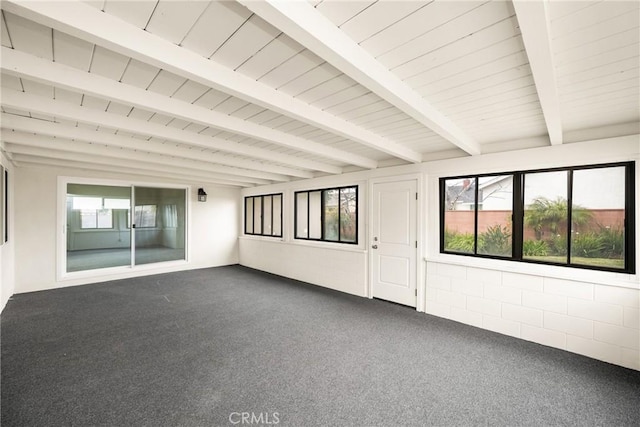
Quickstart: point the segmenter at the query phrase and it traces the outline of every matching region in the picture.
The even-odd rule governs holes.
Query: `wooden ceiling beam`
[[[552,145],[558,145],[563,143],[562,119],[559,98],[552,47],[550,23],[548,15],[546,0],[533,1],[529,0],[514,0],[513,4],[533,77],[548,132],[549,138]]]
[[[260,1],[246,0],[237,0],[242,4],[268,22],[288,35],[345,74],[461,149],[472,155],[481,154],[480,145],[453,122],[367,52],[334,24],[320,13],[307,1],[293,1],[271,0]]]

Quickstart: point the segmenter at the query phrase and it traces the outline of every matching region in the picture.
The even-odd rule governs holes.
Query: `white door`
[[[378,298],[410,306],[416,307],[417,297],[416,269],[417,255],[417,184],[416,179],[396,182],[378,183],[373,185],[373,210],[371,243],[371,266],[372,296]]]

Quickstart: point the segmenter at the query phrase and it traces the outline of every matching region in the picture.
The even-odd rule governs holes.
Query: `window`
[[[79,211],[80,225],[80,229],[109,229],[113,228],[113,217],[112,210],[105,205],[105,199],[101,197],[72,196],[72,200],[71,201],[73,210]]]
[[[447,178],[440,179],[441,215],[441,252],[602,270],[635,273],[635,226],[634,222],[635,202],[635,163],[625,163],[518,172],[496,175],[483,175]]]
[[[157,205],[136,205],[134,211],[135,216],[134,221],[136,228],[156,228],[156,221]]]
[[[358,187],[354,186],[295,192],[295,239],[316,240],[334,242],[357,244],[358,223],[357,219]]]
[[[282,193],[275,194],[245,197],[245,234],[275,237],[282,237]]]

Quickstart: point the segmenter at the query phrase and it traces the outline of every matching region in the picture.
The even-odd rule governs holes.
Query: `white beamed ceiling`
[[[316,0],[305,3],[234,1],[12,1],[2,0],[2,42],[2,149],[15,165],[74,167],[156,177],[167,176],[179,181],[245,187],[439,159],[640,133],[640,1],[557,1],[545,2],[408,0],[350,1]]]

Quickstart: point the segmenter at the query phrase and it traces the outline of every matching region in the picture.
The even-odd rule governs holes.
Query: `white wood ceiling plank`
[[[202,125],[193,123],[189,123],[185,128],[184,126],[184,130],[187,131],[195,133],[201,133],[207,127]]]
[[[538,99],[534,97],[527,102],[523,103],[516,103],[516,105],[508,106],[504,106],[500,104],[489,106],[480,111],[466,111],[462,113],[452,114],[450,116],[463,123],[481,122],[502,121],[508,121],[510,117],[518,115],[532,112],[537,115],[540,111],[540,107]]]
[[[433,132],[423,126],[423,127],[404,126],[381,131],[380,130],[380,135],[382,135],[386,138],[390,138],[394,140],[397,138],[406,138],[411,135],[417,135],[415,134],[426,135],[435,135]],[[404,141],[401,142],[404,143]]]
[[[340,26],[341,30],[351,37],[355,41],[359,43],[399,21],[426,5],[428,3],[415,1],[378,1]]]
[[[639,19],[638,13],[631,13],[620,16],[609,21],[600,23],[579,31],[574,32],[562,37],[553,38],[554,52],[558,55],[566,51],[582,47],[589,48],[587,45],[624,32],[629,32],[627,40],[637,42],[639,37],[638,33]]]
[[[191,80],[187,80],[184,84],[173,93],[172,98],[187,102],[192,103],[203,96],[210,88],[198,83]]]
[[[310,134],[313,132],[317,131],[318,129],[310,125],[302,124],[304,125],[290,130],[289,133],[293,134],[294,135],[302,137],[303,135]]]
[[[108,106],[106,110],[107,112],[119,115],[125,116],[129,116],[133,108],[133,107],[111,101]]]
[[[174,94],[178,89],[181,86],[186,82],[186,79],[175,74],[165,70],[161,70],[150,85],[148,86],[148,90],[157,93],[161,95],[170,96]]]
[[[104,7],[104,12],[117,17],[139,28],[144,29],[146,26],[156,6],[157,2],[156,0],[146,0],[142,1],[132,0],[125,1],[115,0],[106,0]]]
[[[567,75],[584,70],[594,68],[601,64],[616,62],[630,58],[637,58],[640,51],[640,43],[632,43],[627,45],[605,51],[601,53],[585,52],[585,56],[579,59],[575,59],[570,62],[568,61],[563,61],[563,65],[557,65],[556,69],[559,76]]]
[[[347,120],[352,122],[359,118],[367,118],[372,114],[377,113],[381,111],[385,111],[387,115],[391,114],[395,108],[385,101],[381,99],[374,103],[365,106],[361,108],[355,109],[341,114],[341,117]]]
[[[568,113],[562,117],[567,124],[567,129],[573,130],[577,129],[594,128],[610,124],[627,123],[637,123],[640,112],[637,102],[635,100],[627,104],[614,103],[605,108],[600,109],[598,108],[587,109],[573,113]]]
[[[558,83],[560,87],[583,82],[595,79],[599,79],[606,82],[606,79],[617,74],[629,72],[633,70],[637,70],[639,65],[636,57],[627,59],[599,66],[593,68],[569,75],[562,76],[558,78]]]
[[[395,116],[395,120],[391,120],[392,116],[388,123],[376,123],[371,125],[371,129],[377,133],[383,134],[387,135],[387,134],[391,135],[393,131],[398,129],[411,128],[421,128],[424,126],[404,114],[400,114],[402,115]]]
[[[22,81],[22,85],[26,93],[37,95],[53,99],[54,97],[54,88],[52,85],[46,84],[23,78]]]
[[[245,101],[234,97],[230,97],[215,107],[213,110],[214,111],[229,115],[246,106],[250,104]]]
[[[515,17],[511,17],[488,27],[427,54],[405,63],[393,69],[394,74],[398,75],[402,80],[419,73],[431,70],[435,68],[454,63],[460,66],[468,66],[475,61],[470,56],[476,55],[481,51],[486,53],[493,52],[501,47],[500,43],[504,43],[508,40],[518,36],[520,34],[518,24]],[[522,44],[515,40],[510,44],[518,46],[522,49]]]
[[[504,105],[508,106],[517,105],[521,103],[529,102],[538,100],[537,92],[534,84],[517,90],[511,90],[493,95],[478,99],[473,102],[468,102],[454,106],[445,110],[448,115],[464,113],[470,111],[480,111],[494,105]]]
[[[293,120],[289,122],[276,127],[274,128],[276,129],[283,132],[287,133],[291,133],[293,134],[296,129],[305,128],[303,127],[309,126],[304,123],[297,121]]]
[[[100,98],[89,95],[84,94],[82,101],[82,106],[93,110],[106,111],[110,101]]]
[[[84,71],[88,71],[90,67],[93,53],[94,45],[78,38],[68,35],[59,31],[53,30],[53,49],[55,62],[59,62]]]
[[[5,18],[8,32],[10,36],[13,48],[41,58],[53,60],[52,37],[52,29],[8,12],[4,11]]]
[[[290,118],[290,117],[282,115],[278,115],[273,118],[270,119],[261,123],[263,125],[273,129],[277,128],[285,124],[292,122],[296,122],[295,120]]]
[[[506,56],[491,62],[483,64],[471,69],[465,69],[452,75],[440,79],[436,81],[430,81],[422,86],[428,88],[430,87],[435,89],[433,92],[445,90],[442,88],[453,87],[494,75],[503,71],[526,66],[528,69],[528,60],[525,52],[521,51]]]
[[[265,110],[263,107],[253,104],[246,104],[246,105],[238,109],[231,114],[233,116],[245,120],[256,115]]]
[[[498,63],[502,68],[495,67],[495,72],[508,68],[519,65],[528,61],[527,56],[519,39],[513,38],[498,43],[485,49],[481,49],[464,57],[456,59],[438,66],[403,79],[408,84],[415,87],[419,87],[457,75],[465,71],[469,71],[490,64]],[[504,58],[511,57],[511,61]]]
[[[450,21],[426,33],[395,49],[377,57],[380,62],[391,70],[406,62],[413,60],[418,56],[426,54],[436,49],[496,23],[513,15],[513,11],[510,3],[500,1],[485,3]]]
[[[324,97],[319,100],[312,103],[313,107],[319,108],[323,110],[333,107],[342,103],[359,97],[371,92],[368,89],[358,84],[354,84],[354,85],[346,88],[331,95]]]
[[[358,117],[351,118],[350,121],[360,126],[365,125],[369,125],[373,123],[379,124],[382,123],[388,123],[389,121],[393,121],[398,120],[398,116],[403,113],[398,113],[398,109],[390,105],[385,106],[387,107]]]
[[[12,45],[10,36],[8,32],[6,24],[4,15],[4,11],[0,11],[1,15],[0,16],[0,22],[1,34],[0,39],[1,45],[6,47],[13,48],[13,45]]]
[[[155,8],[145,30],[175,44],[180,44],[186,35],[206,8],[208,4],[207,2],[190,2],[187,7],[183,2],[167,0],[160,0]]]
[[[350,101],[343,102],[339,104],[325,109],[328,112],[335,115],[340,115],[353,110],[363,108],[369,105],[376,103],[380,101],[380,97],[373,93],[370,92],[363,95],[349,100]]]
[[[152,117],[148,120],[149,123],[153,123],[158,124],[165,126],[169,124],[173,119],[172,117],[162,114],[158,113],[154,113]]]
[[[147,89],[160,72],[160,69],[135,59],[131,59],[126,68],[126,69],[119,80],[123,83],[131,85],[143,89]]]
[[[256,15],[252,15],[210,58],[220,64],[235,70],[237,68],[278,36],[280,31]]]
[[[637,1],[607,1],[605,2],[598,2],[589,7],[581,9],[567,16],[553,20],[551,25],[553,37],[555,39],[577,32],[588,31],[592,27],[599,25],[605,25],[613,28],[617,28],[619,22],[616,18],[623,16],[634,18],[634,16],[637,23],[638,18],[639,6]]]
[[[396,138],[404,144],[408,140],[416,136],[420,136],[422,138],[431,137],[435,135],[432,131],[423,127],[421,128],[415,128],[401,129],[395,130],[391,132],[386,133],[382,133],[384,136],[389,137],[393,136],[394,141]]]
[[[94,51],[90,69],[91,74],[95,74],[118,81],[122,76],[125,71],[130,60],[130,58],[120,54],[96,45]]]
[[[561,53],[555,53],[555,62],[558,67],[562,67],[569,63],[579,61],[594,56],[605,54],[610,51],[625,47],[630,45],[634,45],[638,43],[635,30],[629,30],[581,46]]]
[[[182,119],[174,118],[167,125],[167,127],[171,127],[177,129],[183,130],[191,123],[187,121]]]
[[[420,36],[481,5],[479,2],[466,2],[462,1],[450,2],[442,2],[434,1],[410,15],[364,41],[360,45],[373,56],[377,57],[383,54],[394,50]]]
[[[340,74],[316,86],[297,95],[296,98],[309,104],[312,104],[320,100],[357,84],[350,78],[344,74]]]
[[[147,121],[150,120],[154,113],[149,111],[134,107],[129,114],[128,118],[129,117],[136,119]]]
[[[575,100],[587,99],[593,96],[625,89],[632,93],[637,86],[640,79],[640,74],[636,71],[635,73],[631,73],[629,76],[621,75],[615,77],[623,76],[620,78],[613,79],[605,84],[601,82],[593,83],[593,81],[587,82],[588,84],[572,87],[571,90],[564,89],[561,93],[561,98],[563,103]]]
[[[283,85],[278,88],[278,90],[294,97],[323,83],[341,74],[343,74],[328,63],[324,63]]]
[[[274,88],[278,88],[295,78],[325,62],[308,50],[304,50],[283,63],[260,78],[260,82]]]
[[[582,9],[587,7],[591,7],[594,3],[591,1],[561,1],[555,2],[549,2],[549,18],[552,22],[561,18],[565,16],[573,14]]]
[[[285,34],[280,34],[263,48],[235,70],[258,81],[263,76],[295,55],[304,50],[302,46],[294,40],[289,37]]]
[[[0,81],[2,88],[5,88],[20,91],[24,91],[23,86],[20,78],[9,74],[2,73],[0,77]]]
[[[298,136],[305,137],[303,138],[314,140],[315,142],[315,138],[321,137],[329,133],[321,129],[315,128],[311,126],[310,126],[307,131],[303,133],[299,133]]]
[[[236,32],[251,15],[251,12],[241,5],[233,1],[212,1],[199,19],[191,29],[180,45],[208,59],[234,32]]]
[[[593,108],[603,109],[603,107],[612,106],[616,105],[616,103],[622,104],[626,102],[635,102],[636,104],[640,104],[640,93],[638,90],[638,85],[637,82],[634,86],[620,90],[615,90],[608,92],[597,94],[593,94],[586,99],[581,99],[568,101],[563,104],[563,108],[574,113],[580,111],[589,110]]]
[[[196,100],[192,102],[193,105],[200,106],[211,110],[230,97],[229,95],[221,92],[214,89],[210,89],[206,93]]]
[[[493,93],[493,87],[498,92],[504,86],[510,87],[518,85],[523,86],[534,84],[528,64],[523,65],[502,71],[491,75],[469,81],[456,85],[438,85],[438,88],[433,88],[425,87],[420,92],[429,97],[435,105],[443,105],[447,103],[455,104],[461,102],[465,102],[463,98],[478,99],[475,97]]]
[[[346,1],[325,1],[315,6],[315,8],[338,27],[374,3],[373,1],[368,0],[366,1],[362,0],[360,1],[348,0]]]
[[[261,112],[253,116],[246,119],[251,122],[262,125],[271,120],[277,117],[282,117],[284,116],[274,111],[265,109]]]

